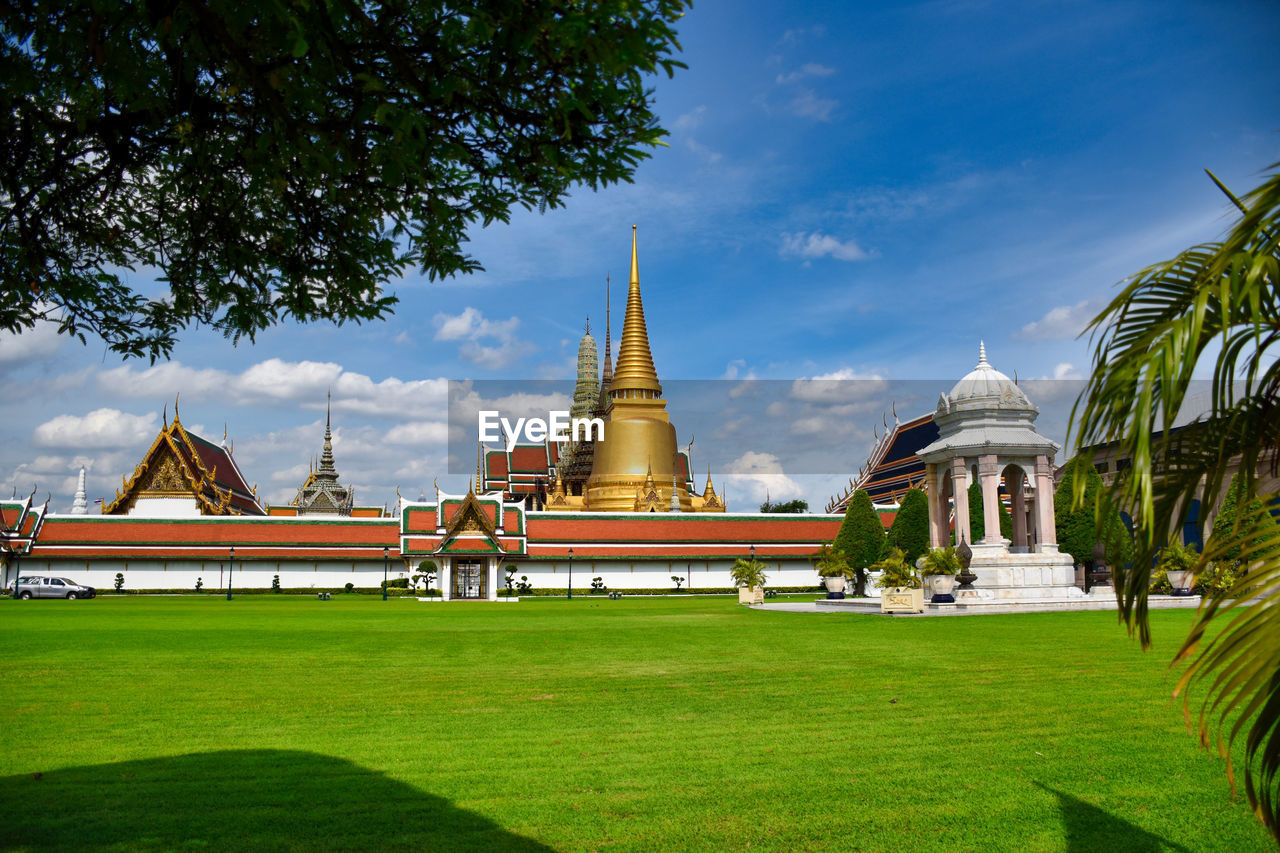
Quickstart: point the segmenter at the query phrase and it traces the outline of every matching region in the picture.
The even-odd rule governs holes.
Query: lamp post
[[[389,546],[384,546],[384,580],[382,586],[382,597],[383,601],[387,601],[388,595],[387,586],[388,578]]]
[[[229,550],[229,557],[227,575],[227,599],[228,601],[232,600],[232,575],[234,567],[235,549],[233,545]]]
[[[572,579],[573,557],[573,549],[571,546],[568,551],[569,569],[568,596],[568,600],[572,600]]]

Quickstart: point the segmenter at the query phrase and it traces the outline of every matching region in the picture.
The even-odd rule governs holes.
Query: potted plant
[[[1199,555],[1195,549],[1190,546],[1175,541],[1170,543],[1161,549],[1156,568],[1156,574],[1164,572],[1172,588],[1172,594],[1176,596],[1191,596],[1194,579],[1194,568],[1199,560]]]
[[[920,579],[915,567],[906,562],[904,553],[901,548],[893,547],[887,556],[870,566],[870,570],[882,572],[876,583],[881,589],[882,612],[922,612],[924,608],[923,592]]]
[[[815,565],[818,575],[823,579],[823,583],[827,591],[826,599],[842,599],[846,596],[844,591],[848,580],[854,576],[854,570],[847,556],[841,549],[835,548],[830,544],[823,544],[814,558]]]
[[[766,580],[764,570],[767,565],[754,559],[737,559],[731,570],[731,579],[733,583],[739,590],[739,604],[758,604],[763,603],[763,586]]]
[[[963,569],[962,563],[954,547],[933,548],[918,559],[916,566],[922,574],[922,583],[932,592],[930,600],[934,603],[954,603],[953,593],[957,577]]]

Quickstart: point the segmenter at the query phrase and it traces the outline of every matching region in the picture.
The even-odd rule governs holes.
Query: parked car
[[[43,576],[20,576],[17,582],[17,597],[21,599],[42,598],[63,598],[67,599],[92,598],[96,596],[96,588],[81,585],[67,578]]]

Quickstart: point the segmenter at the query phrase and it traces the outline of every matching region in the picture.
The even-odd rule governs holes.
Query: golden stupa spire
[[[620,347],[610,391],[611,398],[616,399],[630,397],[661,397],[661,387],[654,366],[648,339],[639,283],[636,237],[636,226],[633,225],[633,239],[628,298]]]

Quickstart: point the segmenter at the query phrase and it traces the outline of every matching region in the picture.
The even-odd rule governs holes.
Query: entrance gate
[[[453,570],[453,599],[482,599],[486,597],[485,582],[485,574],[481,561],[460,561],[455,563]]]

